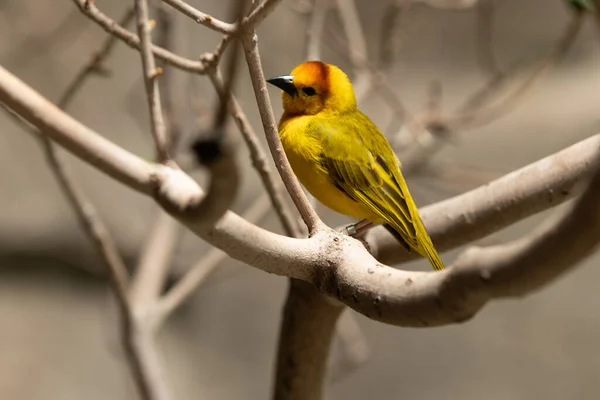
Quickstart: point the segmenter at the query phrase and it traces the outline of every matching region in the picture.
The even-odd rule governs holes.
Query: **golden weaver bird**
[[[383,224],[408,250],[412,249],[428,259],[435,270],[442,270],[444,266],[427,233],[400,169],[401,164],[387,140],[373,122],[357,108],[353,87],[346,74],[336,66],[316,61],[309,61],[296,66],[289,75],[275,77],[266,81],[281,89],[284,112],[279,123],[279,134],[288,159],[298,179],[317,200],[335,211],[370,223]]]

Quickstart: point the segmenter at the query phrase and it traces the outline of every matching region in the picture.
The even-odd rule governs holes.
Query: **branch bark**
[[[280,140],[266,85],[258,48],[258,39],[256,33],[252,31],[246,34],[242,37],[242,41],[249,70],[263,126],[269,147],[277,168],[281,176],[288,191],[309,231],[309,235],[311,235],[324,226],[314,209],[311,205],[293,172],[285,154]]]
[[[158,82],[158,78],[162,72],[162,69],[157,69],[152,48],[151,31],[149,23],[149,15],[148,4],[146,0],[135,0],[136,23],[137,27],[138,35],[140,39],[140,49],[145,87],[150,117],[150,126],[156,149],[156,155],[158,160],[163,163],[169,160],[167,135],[166,128],[163,118],[160,91]]]
[[[138,36],[123,27],[98,9],[93,1],[89,0],[72,0],[82,13],[96,23],[106,32],[122,41],[131,48],[140,51],[141,49],[141,44]],[[205,74],[212,64],[212,57],[205,61],[203,56],[199,61],[188,59],[175,54],[161,47],[152,45],[151,50],[156,57],[173,66],[181,69],[185,71],[197,74]]]
[[[268,194],[274,209],[280,220],[287,235],[293,237],[300,237],[300,229],[292,215],[291,211],[285,202],[281,185],[276,179],[267,163],[266,156],[261,146],[256,134],[239,103],[233,94],[230,94],[230,112],[249,150],[251,159],[254,167],[257,171]],[[224,89],[224,85],[218,70],[208,75],[218,93],[223,93]]]
[[[317,400],[322,399],[323,386],[331,342],[335,329],[336,323],[343,309],[340,304],[327,299],[321,294],[317,292],[313,286],[305,282],[291,279],[281,325],[275,379],[274,400],[302,400],[306,399]]]
[[[71,118],[44,100],[34,91],[0,67],[0,100],[16,111],[45,134],[69,143],[75,154],[84,157],[114,146],[119,157],[109,157],[110,162],[99,163],[92,157],[88,162],[102,165],[99,169],[110,172],[144,193],[153,193],[162,203],[170,206],[174,215],[192,231],[237,259],[265,271],[313,283],[321,292],[335,298],[372,319],[401,326],[443,325],[463,321],[479,309],[491,296],[466,304],[459,301],[463,295],[458,289],[463,283],[470,292],[471,279],[482,270],[472,268],[467,275],[455,273],[460,268],[451,268],[445,271],[421,273],[396,270],[375,261],[360,242],[329,229],[317,230],[309,239],[294,239],[271,233],[249,223],[233,213],[228,211],[212,228],[180,212],[202,200],[203,192],[194,181],[178,169],[147,163],[142,171],[137,157],[107,141],[99,141],[97,134],[74,123]],[[438,237],[447,250],[450,242],[455,246],[489,233],[519,219],[557,204],[570,196],[570,191],[555,195],[554,191],[569,188],[585,173],[594,170],[600,143],[599,134],[555,155],[507,176],[475,191],[427,208],[423,214],[424,220],[434,238]],[[486,290],[492,290],[493,285],[485,281]],[[457,237],[447,237],[457,232],[453,224],[459,227]],[[479,286],[473,292],[483,293]],[[487,215],[491,222],[481,218]]]

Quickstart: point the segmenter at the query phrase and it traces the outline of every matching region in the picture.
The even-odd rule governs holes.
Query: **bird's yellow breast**
[[[311,116],[299,116],[283,120],[279,127],[279,133],[287,157],[295,174],[308,191],[321,203],[339,213],[359,219],[368,219],[374,222],[380,222],[381,218],[376,215],[365,206],[351,199],[334,185],[326,171],[322,169],[320,161],[322,153],[322,145],[319,137],[309,130],[309,124],[319,117]]]

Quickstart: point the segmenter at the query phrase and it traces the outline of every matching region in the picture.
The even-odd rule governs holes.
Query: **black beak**
[[[296,88],[293,83],[294,76],[288,75],[283,75],[285,76],[280,76],[272,78],[267,80],[268,83],[272,84],[277,87],[289,94],[289,95],[294,96],[298,93]]]

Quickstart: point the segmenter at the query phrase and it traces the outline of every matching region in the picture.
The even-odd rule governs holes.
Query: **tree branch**
[[[309,18],[309,23],[306,30],[306,39],[305,44],[306,48],[305,52],[307,61],[314,60],[321,60],[321,52],[320,50],[322,38],[330,0],[315,0],[312,12]]]
[[[257,171],[268,194],[274,209],[280,220],[287,235],[293,237],[300,237],[299,228],[295,220],[292,216],[291,211],[285,202],[281,186],[274,176],[266,160],[266,156],[261,146],[255,131],[252,127],[239,103],[233,94],[230,94],[230,112],[249,150],[251,159],[254,167]],[[224,87],[219,71],[215,70],[209,76],[216,90],[223,95]]]
[[[420,213],[429,233],[438,251],[446,251],[492,234],[522,219],[560,204],[573,196],[573,189],[590,169],[600,143],[600,135],[597,134],[556,153],[510,173],[494,181],[465,193],[421,209]],[[403,262],[417,257],[406,252],[388,232],[382,228],[378,227],[369,232],[367,240],[372,249],[377,249],[377,258],[386,264]]]
[[[139,38],[132,32],[124,28],[97,8],[93,0],[72,0],[77,6],[83,14],[99,25],[106,32],[122,41],[131,48],[140,51],[141,45]],[[212,55],[208,54],[208,58],[204,57],[200,57],[200,61],[191,60],[177,55],[161,47],[153,45],[151,47],[152,52],[156,57],[173,66],[181,69],[185,71],[197,74],[205,74],[212,64]]]
[[[216,248],[212,248],[207,254],[203,255],[167,293],[163,296],[158,305],[158,320],[165,319],[178,307],[189,298],[194,291],[210,274],[218,265],[221,261],[227,258],[227,254]],[[257,223],[271,210],[268,196],[262,193],[242,215],[249,223]]]
[[[136,23],[137,27],[138,35],[140,39],[140,49],[145,87],[150,117],[150,125],[156,149],[156,155],[159,162],[163,163],[169,160],[167,136],[165,124],[163,119],[159,85],[158,78],[162,72],[162,69],[157,69],[152,49],[151,30],[149,24],[149,13],[147,0],[135,0]]]
[[[148,324],[156,328],[158,325],[153,311],[161,293],[172,261],[172,257],[182,232],[179,222],[163,211],[159,209],[158,214],[147,238],[141,249],[139,262],[130,289],[130,299],[140,317],[148,320]]]
[[[87,161],[120,178],[144,193],[154,193],[158,200],[170,207],[175,216],[194,232],[232,257],[265,271],[313,283],[323,293],[333,297],[372,319],[403,326],[443,325],[465,320],[481,307],[490,296],[463,303],[461,299],[464,293],[457,289],[464,283],[466,291],[471,291],[471,279],[483,271],[469,268],[469,274],[458,274],[459,267],[439,272],[418,273],[397,270],[376,262],[361,243],[352,238],[328,229],[317,230],[310,239],[294,239],[271,233],[249,223],[233,213],[228,211],[213,227],[180,212],[202,200],[203,193],[194,181],[178,169],[148,163],[144,175],[135,156],[109,142],[99,142],[97,134],[74,123],[70,117],[49,104],[37,93],[0,67],[0,100],[17,111],[43,133],[68,143],[76,155],[89,157],[97,147],[104,149],[114,146],[119,157],[111,157],[110,162],[98,163],[92,158]],[[559,153],[469,193],[426,208],[422,215],[430,233],[447,249],[488,234],[519,219],[557,204],[569,197],[573,184],[584,173],[594,170],[600,143],[599,134]],[[484,290],[477,286],[473,292],[480,294]],[[448,292],[448,279],[455,286]],[[564,242],[569,248],[572,238]],[[488,281],[484,287],[493,288]],[[564,262],[557,267],[565,269]],[[439,295],[445,299],[440,304]],[[122,179],[133,176],[137,179]],[[448,277],[454,274],[459,278]]]
[[[331,342],[337,321],[343,309],[340,305],[332,302],[316,291],[314,287],[305,282],[291,279],[284,311],[279,339],[274,392],[272,398],[276,400],[321,400],[323,393],[323,386]]]
[[[289,193],[305,223],[311,235],[324,226],[306,196],[293,172],[283,149],[278,133],[277,127],[269,98],[259,53],[256,32],[251,32],[242,36],[242,41],[254,91],[258,106],[261,119],[269,147],[276,166]]]

